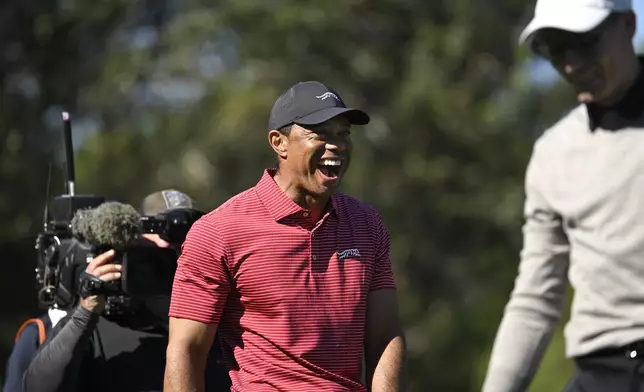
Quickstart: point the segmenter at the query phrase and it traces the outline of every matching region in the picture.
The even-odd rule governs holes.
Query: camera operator
[[[104,312],[106,305],[106,295],[92,295],[79,299],[79,305],[57,324],[50,336],[40,348],[25,373],[23,384],[25,392],[44,392],[117,391],[121,392],[162,391],[166,349],[168,341],[168,319],[169,297],[164,296],[144,299],[132,306],[126,317],[107,317]],[[192,208],[192,200],[186,195],[176,190],[166,190],[149,195],[144,201],[141,210],[142,214],[150,216],[175,208]],[[118,281],[121,277],[121,265],[111,263],[116,253],[111,250],[94,257],[84,270],[87,274],[106,282]],[[214,345],[207,364],[213,380],[208,380],[208,391],[229,391],[230,381],[216,344]],[[143,234],[149,246],[170,247],[180,252],[181,243],[168,243],[157,234]]]

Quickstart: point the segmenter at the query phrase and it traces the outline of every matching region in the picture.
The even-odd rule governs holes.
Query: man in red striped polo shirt
[[[404,363],[405,345],[397,309],[396,288],[391,269],[389,236],[380,216],[371,206],[336,191],[349,165],[352,148],[350,136],[351,125],[366,125],[370,119],[363,111],[348,108],[334,91],[319,82],[302,82],[293,86],[278,98],[272,109],[269,124],[269,143],[277,155],[279,168],[266,170],[257,185],[235,196],[194,224],[185,241],[175,278],[170,311],[170,330],[164,392],[203,391],[205,362],[217,328],[232,381],[232,391],[399,391],[404,389]],[[363,349],[365,358],[367,387],[360,382]]]

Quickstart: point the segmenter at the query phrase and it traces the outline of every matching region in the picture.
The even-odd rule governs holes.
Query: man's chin
[[[340,184],[339,180],[331,183],[327,182],[323,183],[317,182],[316,186],[315,198],[323,198],[332,196],[338,189]]]
[[[338,188],[339,184],[339,182],[335,182],[337,183],[328,184],[330,183],[322,184],[318,184],[319,196],[329,196],[336,192]]]

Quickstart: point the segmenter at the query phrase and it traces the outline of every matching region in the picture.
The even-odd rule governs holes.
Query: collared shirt
[[[278,187],[273,178],[275,171],[271,169],[266,171],[256,186],[232,198],[194,224],[185,241],[175,278],[170,311],[170,316],[218,324],[221,342],[227,359],[234,391],[296,390],[317,391],[367,391],[360,381],[367,300],[370,291],[395,288],[389,256],[389,238],[380,216],[372,207],[342,193],[332,195],[330,207],[318,222],[312,221],[311,212],[298,206]]]
[[[644,339],[644,102],[642,98],[643,76],[638,81],[620,103],[613,108],[601,110],[580,105],[545,132],[535,144],[526,173],[526,190],[524,236],[518,275],[496,338],[483,391],[496,392],[522,391],[527,388],[549,343],[565,304],[566,291],[570,282],[574,290],[571,314],[565,328],[565,347],[568,358],[584,356],[603,349],[616,348]]]

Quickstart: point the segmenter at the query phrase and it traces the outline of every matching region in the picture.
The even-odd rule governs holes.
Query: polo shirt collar
[[[273,168],[265,170],[263,175],[255,187],[255,190],[259,198],[274,219],[278,221],[291,216],[295,216],[305,218],[308,216],[309,211],[301,207],[293,201],[282,191],[274,180],[274,176],[277,170]],[[330,209],[329,213],[333,216],[337,216],[337,196],[332,194]]]
[[[644,113],[644,71],[640,71],[639,76],[623,98],[613,106],[606,108],[591,104],[586,105],[588,113],[589,126],[592,131],[599,127],[609,130],[616,130],[626,127],[634,121],[639,119]],[[642,66],[644,70],[644,58],[640,57],[640,62]]]

